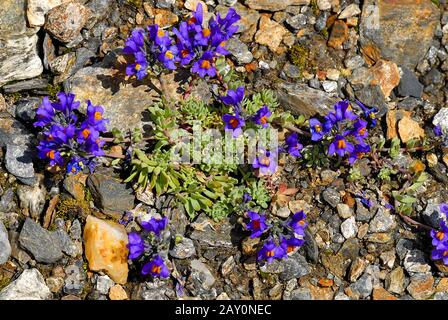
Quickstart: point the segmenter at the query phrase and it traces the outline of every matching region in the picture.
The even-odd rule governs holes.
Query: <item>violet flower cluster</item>
[[[103,147],[105,143],[100,137],[100,133],[105,132],[108,121],[103,118],[104,109],[100,106],[95,106],[89,101],[87,101],[87,114],[83,115],[78,110],[80,102],[75,100],[75,94],[61,92],[57,94],[58,102],[50,102],[49,97],[44,97],[41,104],[36,111],[36,122],[32,125],[42,128],[42,139],[37,147],[38,151],[38,156],[42,159],[48,160],[50,166],[66,167],[67,173],[76,173],[82,170],[87,166],[92,172],[95,167],[95,157],[104,155]]]
[[[331,112],[321,121],[316,118],[311,118],[309,121],[311,136],[311,140],[316,141],[327,140],[331,141],[328,147],[328,153],[330,156],[337,155],[341,158],[347,156],[350,164],[352,164],[366,153],[370,152],[370,146],[364,141],[368,136],[367,128],[371,128],[376,126],[375,112],[377,112],[376,108],[369,108],[365,106],[360,102],[356,101],[363,112],[363,119],[357,115],[348,100],[342,100],[334,105],[334,112]]]
[[[246,124],[251,123],[262,129],[265,129],[269,127],[269,118],[272,114],[269,108],[265,105],[260,108],[254,115],[247,115],[243,114],[242,105],[245,93],[244,87],[239,87],[235,90],[228,90],[227,95],[221,97],[222,102],[233,109],[233,114],[224,114],[222,118],[224,125],[226,131],[231,131],[234,138],[239,137],[243,132],[242,130]],[[273,174],[276,170],[278,161],[277,162],[278,150],[268,150],[260,148],[259,152],[253,160],[252,165],[254,169],[258,169],[260,174],[265,175]]]
[[[239,28],[235,25],[241,18],[232,7],[224,18],[217,14],[216,19],[211,18],[207,26],[204,21],[202,4],[198,3],[196,10],[191,17],[186,21],[181,22],[178,28],[173,28],[171,32],[164,30],[157,25],[151,25],[145,30],[140,28],[133,31],[131,37],[126,40],[123,53],[135,56],[135,62],[127,66],[126,70],[126,74],[130,76],[136,75],[137,79],[141,79],[147,75],[149,67],[156,64],[173,71],[179,67],[188,67],[193,74],[197,74],[203,79],[205,76],[214,77],[218,74],[215,65],[216,58],[220,55],[224,56],[230,54],[226,49],[226,43]]]
[[[430,235],[432,239],[432,244],[434,248],[432,252],[432,260],[442,260],[444,265],[448,265],[448,227],[446,221],[441,220],[439,230],[431,230]],[[445,214],[445,216],[448,220],[448,204],[440,204],[440,211]]]
[[[151,217],[150,220],[139,222],[143,229],[141,232],[132,232],[128,234],[128,239],[129,259],[144,262],[141,271],[141,275],[151,275],[152,277],[169,278],[170,272],[164,260],[158,252],[158,248],[164,241],[164,236],[163,232],[168,224],[168,220],[166,217],[160,218]]]
[[[274,226],[267,221],[266,215],[251,211],[247,211],[247,217],[250,221],[244,225],[246,229],[251,232],[250,238],[258,238],[267,235],[267,238],[258,253],[257,257],[259,261],[264,260],[270,263],[275,259],[282,259],[286,258],[291,254],[297,251],[299,247],[304,244],[305,229],[307,225],[306,218],[306,214],[302,211],[297,212],[285,221],[281,221],[279,225]]]

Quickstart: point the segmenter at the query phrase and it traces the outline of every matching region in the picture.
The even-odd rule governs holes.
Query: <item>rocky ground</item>
[[[308,299],[342,300],[355,299],[448,299],[448,268],[431,260],[431,241],[427,231],[411,226],[384,204],[382,194],[403,187],[399,175],[392,174],[389,179],[380,179],[374,159],[362,159],[356,178],[347,168],[305,169],[288,157],[276,182],[300,190],[275,210],[280,215],[304,209],[309,213],[309,224],[304,247],[288,259],[258,266],[255,253],[256,242],[234,224],[233,216],[216,223],[202,213],[192,222],[180,209],[170,207],[171,194],[144,200],[124,184],[112,167],[105,165],[92,175],[65,176],[45,171],[45,164],[35,156],[36,133],[32,126],[36,108],[43,96],[53,96],[60,90],[71,91],[81,100],[89,99],[104,106],[112,127],[123,130],[146,126],[142,114],[160,95],[158,88],[145,80],[132,84],[122,77],[119,52],[133,28],[154,23],[170,26],[187,17],[196,6],[195,0],[3,0],[0,12],[0,299],[179,299]],[[242,17],[237,37],[228,44],[231,62],[244,79],[248,92],[268,88],[275,91],[282,106],[294,114],[325,115],[339,98],[357,98],[368,105],[378,107],[381,122],[372,135],[389,139],[399,137],[403,143],[415,138],[433,140],[432,121],[435,115],[448,127],[447,99],[448,41],[448,5],[445,0],[397,1],[373,0],[207,0],[208,14],[223,13],[232,5]],[[162,212],[171,219],[171,231],[183,237],[170,250],[171,264],[185,280],[183,296],[172,280],[147,281],[123,259],[110,259],[124,248],[114,245],[128,239],[124,227],[107,221],[118,220],[124,212],[139,206]],[[426,172],[428,179],[414,191],[418,200],[413,206],[412,219],[437,228],[442,215],[437,205],[448,201],[448,151],[440,146],[428,152],[404,152],[393,159],[392,168],[399,172]],[[374,204],[368,208],[356,196],[364,191]],[[198,88],[196,94],[207,99],[208,89]],[[176,83],[172,82],[172,95],[176,94]]]

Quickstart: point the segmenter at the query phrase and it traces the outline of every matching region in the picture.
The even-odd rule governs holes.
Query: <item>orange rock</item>
[[[379,287],[381,288],[374,288],[373,291],[372,296],[373,300],[397,300],[399,299],[388,292],[388,291],[383,288]]]
[[[274,53],[277,50],[282,40],[284,35],[287,33],[287,29],[275,21],[274,21],[263,15],[262,15],[260,19],[259,28],[255,36],[255,41],[260,44],[268,46]]]
[[[153,9],[154,14],[155,12],[154,23],[157,24],[162,28],[171,26],[178,22],[178,16],[169,10],[161,9]]]
[[[436,292],[443,292],[448,291],[448,278],[442,278],[439,282],[436,288]]]
[[[398,131],[402,142],[406,143],[412,139],[419,139],[424,137],[425,135],[424,131],[425,130],[420,127],[419,123],[413,120],[409,117],[404,117],[403,119],[398,122]]]
[[[398,136],[397,128],[397,124],[399,120],[403,119],[405,117],[410,117],[410,112],[402,110],[392,110],[388,112],[386,116],[387,132],[386,137],[387,135],[387,139],[392,139]]]
[[[349,32],[348,27],[344,21],[340,20],[336,20],[333,25],[329,40],[328,41],[328,46],[332,47],[335,49],[340,49],[342,48],[342,44],[347,40],[349,36]]]
[[[109,298],[112,300],[128,300],[128,297],[126,292],[121,285],[117,284],[110,289],[109,294]]]
[[[321,287],[330,287],[334,285],[334,281],[331,279],[325,278],[323,278],[318,281],[320,282],[318,282]]]
[[[128,237],[124,226],[111,221],[106,221],[88,215],[84,231],[85,254],[89,263],[89,268],[94,271],[104,270],[111,278],[115,283],[124,284],[127,282],[128,272],[128,249],[126,246],[128,242]]]
[[[360,50],[362,54],[364,59],[369,66],[373,66],[380,58],[380,52],[378,48],[374,45],[370,43],[369,44],[363,45]]]
[[[394,62],[384,60],[380,60],[370,69],[374,77],[378,83],[385,97],[389,97],[390,93],[400,82],[400,75],[399,70],[397,66]]]

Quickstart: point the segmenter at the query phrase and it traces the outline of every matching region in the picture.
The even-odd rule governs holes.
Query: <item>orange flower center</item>
[[[165,57],[166,57],[171,60],[172,58],[173,60],[173,54],[169,49],[167,52],[166,50]]]
[[[360,129],[359,132],[360,135],[364,135],[366,130],[366,128],[364,127]]]
[[[184,58],[188,56],[189,55],[189,51],[185,49],[181,51],[181,56]]]
[[[272,250],[268,251],[267,250],[266,256],[269,257],[273,257],[274,255],[274,251]]]
[[[135,70],[138,71],[143,67],[139,64],[136,64],[135,66]]]
[[[315,125],[315,127],[314,128],[316,132],[320,132],[322,129],[323,128],[319,125]]]
[[[260,161],[263,165],[268,166],[270,165],[270,161],[269,157],[264,156],[261,160],[262,161]]]
[[[442,240],[444,237],[444,233],[443,232],[439,232],[436,234],[436,237],[438,240]]]
[[[345,140],[341,139],[339,140],[338,140],[337,144],[337,148],[340,149],[344,149],[346,147],[346,143]]]
[[[444,258],[445,257],[448,256],[448,250],[445,250],[443,253]]]
[[[360,152],[356,153],[356,155],[358,159],[362,158],[362,157],[364,153]]]
[[[296,223],[301,226],[305,225],[305,221],[302,219],[303,220],[300,220]]]
[[[188,21],[189,26],[190,25],[196,23],[196,18],[195,17],[191,17]]]
[[[266,116],[262,116],[260,119],[261,124],[266,124],[268,120]]]
[[[289,253],[293,252],[295,247],[293,246],[288,246],[287,249],[287,253]]]
[[[222,41],[219,45],[219,46],[224,47],[226,45],[226,41]]]
[[[209,37],[211,33],[210,29],[206,28],[202,30],[202,35],[205,37]]]
[[[98,111],[94,113],[94,119],[96,120],[100,120],[102,119],[102,115],[100,111],[99,113]]]
[[[157,33],[157,34],[159,37],[163,37],[165,34],[165,32],[163,30],[159,29]]]
[[[151,271],[151,272],[156,274],[160,274],[161,270],[161,267],[156,265],[153,265]]]
[[[229,122],[233,129],[234,129],[238,126],[239,122],[238,119],[234,118],[232,118]]]
[[[253,220],[252,223],[254,229],[260,229],[260,221],[258,220]]]
[[[206,70],[210,69],[211,66],[210,61],[206,60],[203,60],[201,64],[201,68],[206,69]]]
[[[53,160],[55,157],[55,151],[53,150],[51,150],[47,152],[46,155],[47,157]]]
[[[86,139],[88,138],[90,134],[90,130],[88,129],[84,129],[81,134],[82,134],[82,136]]]
[[[49,140],[53,140],[54,139],[52,134],[49,134],[48,139]]]

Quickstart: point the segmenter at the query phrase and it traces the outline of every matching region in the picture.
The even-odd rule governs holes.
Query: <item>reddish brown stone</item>
[[[342,48],[342,44],[348,39],[349,35],[349,31],[348,27],[344,21],[340,20],[336,20],[332,28],[331,34],[327,44],[331,47],[335,49],[340,49]]]
[[[373,300],[397,300],[399,299],[388,292],[388,291],[383,288],[379,287],[381,288],[374,288],[373,291],[372,296]]]

